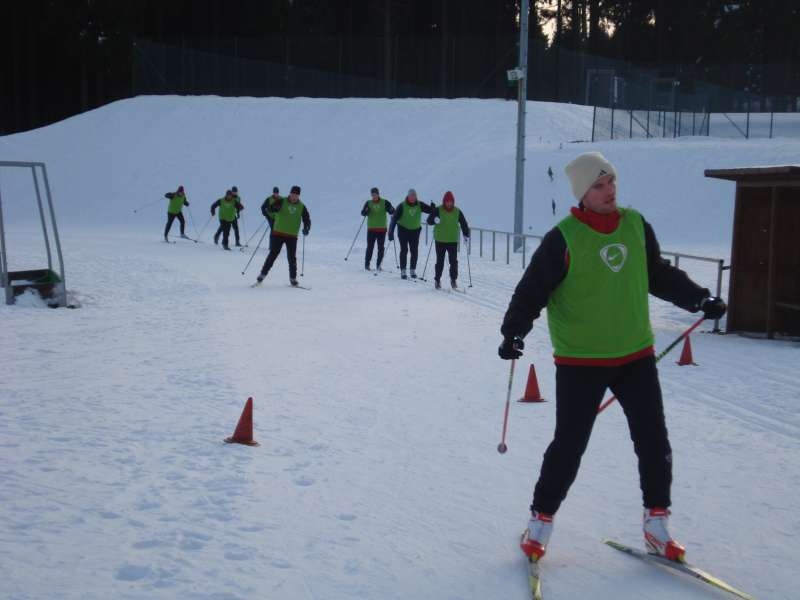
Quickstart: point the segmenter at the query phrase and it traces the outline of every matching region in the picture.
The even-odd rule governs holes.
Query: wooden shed
[[[768,338],[800,336],[800,166],[773,166],[746,168],[705,170],[705,176],[735,181],[736,185],[727,325],[726,331],[764,333]]]

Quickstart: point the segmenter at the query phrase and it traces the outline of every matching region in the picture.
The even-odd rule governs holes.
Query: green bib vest
[[[236,202],[234,199],[228,200],[224,198],[221,198],[219,208],[219,217],[221,221],[229,222],[233,222],[236,217]]]
[[[300,201],[293,203],[288,200],[283,200],[280,210],[274,213],[275,218],[272,232],[297,237],[301,226],[304,204]]]
[[[648,295],[649,287],[643,218],[633,209],[620,209],[621,216],[618,228],[610,234],[603,234],[595,231],[570,214],[557,225],[566,241],[569,254],[568,274],[551,295],[547,307],[547,316],[551,339],[556,356],[580,358],[616,358],[635,353],[653,345],[654,339],[650,324]]]
[[[369,210],[367,222],[368,229],[387,229],[387,216],[385,200],[381,198],[376,202],[371,200],[367,202]]]
[[[460,210],[454,207],[452,211],[448,211],[442,206],[438,210],[439,221],[434,228],[434,238],[436,242],[453,243],[459,242],[459,224]]]
[[[182,209],[185,199],[185,195],[176,193],[169,200],[168,209],[168,213],[175,215],[181,213]]]
[[[414,203],[413,205],[408,203],[406,200],[401,205],[401,215],[397,222],[398,225],[408,230],[416,230],[421,229],[421,219],[422,211],[419,202]]]

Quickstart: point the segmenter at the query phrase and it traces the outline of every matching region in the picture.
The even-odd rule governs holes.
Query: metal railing
[[[522,238],[521,248],[519,252],[521,260],[521,268],[527,268],[529,249],[535,250],[537,244],[528,246],[527,239],[542,241],[543,236],[528,234],[521,234],[505,231],[472,227],[467,252],[472,255],[472,247],[476,231],[478,242],[478,257],[484,257],[484,238],[487,238],[487,253],[491,249],[491,261],[498,261],[498,238],[501,244],[500,248],[501,254],[503,241],[505,248],[505,264],[510,265],[512,261],[512,246],[511,241],[518,238]],[[716,296],[720,298],[722,294],[723,272],[730,269],[730,265],[725,265],[722,259],[661,250],[661,256],[672,257],[671,263],[679,269],[681,259],[710,263],[716,265]],[[715,320],[713,332],[719,333],[719,320]]]
[[[510,265],[512,253],[518,251],[512,251],[512,240],[516,240],[521,238],[521,241],[519,253],[521,257],[521,265],[523,269],[527,267],[527,258],[529,249],[535,249],[539,244],[528,244],[527,239],[534,239],[540,242],[544,236],[528,234],[519,234],[511,232],[481,228],[475,227],[471,227],[471,236],[467,251],[472,255],[472,246],[476,231],[478,234],[478,256],[484,257],[484,237],[491,238],[491,257],[492,261],[497,261],[497,243],[498,237],[505,240],[505,263]]]
[[[59,266],[58,274],[60,278],[55,287],[57,294],[59,306],[67,306],[67,297],[63,256],[56,222],[52,196],[45,162],[0,161],[0,168],[23,169],[30,169],[38,207],[47,259],[48,270],[53,272],[53,261],[49,231],[52,232],[53,240],[57,255]],[[2,192],[0,188],[0,283],[5,289],[5,298],[6,304],[14,304],[14,293],[9,272],[5,225],[3,217],[3,203]],[[46,208],[42,198],[42,190],[40,186],[40,178],[44,188]]]

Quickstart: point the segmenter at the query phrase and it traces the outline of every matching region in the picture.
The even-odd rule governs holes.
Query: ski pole
[[[161,198],[158,198],[154,200],[146,203],[134,209],[133,208],[133,213],[136,213],[144,208],[152,205],[161,200]]]
[[[266,220],[259,225],[259,226],[247,240],[245,243],[243,247],[248,247],[250,242],[266,223]]]
[[[270,228],[266,228],[259,241],[256,247],[241,274],[244,275],[246,271],[256,254],[267,232],[270,231]]]
[[[305,241],[306,235],[302,235],[302,243],[301,264],[301,269],[300,276],[303,277],[304,275],[304,268],[305,246]]]
[[[200,238],[210,222],[214,215],[210,215],[208,220],[206,222],[203,227],[197,235],[198,239]]]
[[[343,260],[347,261],[356,241],[366,219],[366,214],[363,218],[361,223],[354,238],[349,250],[348,250],[347,254]]]
[[[393,239],[392,241],[394,249],[394,252],[396,264],[396,268],[399,269],[399,263],[397,255],[396,241]]]
[[[469,282],[468,287],[473,287],[472,283],[471,272],[470,260],[471,242],[471,238],[467,237],[467,243],[466,252],[468,268]]]
[[[504,454],[507,450],[507,446],[505,442],[506,438],[508,419],[509,413],[511,392],[516,359],[512,359],[511,362],[508,386],[506,403],[505,404],[504,418],[502,432],[502,436],[500,444],[497,446],[497,450],[500,454]]]
[[[199,238],[199,234],[195,224],[191,210],[191,208],[187,206],[187,211],[189,215],[191,223],[196,235],[196,238]]]
[[[425,279],[425,275],[430,256],[432,248],[433,248],[435,242],[431,242],[429,246],[429,250],[427,254],[425,263],[422,276],[420,279],[423,281],[428,281]]]
[[[682,340],[685,338],[705,320],[705,316],[703,316],[685,331],[666,348],[656,356],[655,362],[657,363],[668,353]],[[617,397],[614,395],[600,405],[597,412],[598,414],[607,408]]]

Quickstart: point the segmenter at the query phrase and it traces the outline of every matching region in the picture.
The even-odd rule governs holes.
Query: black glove
[[[522,354],[521,350],[524,350],[524,341],[519,337],[517,336],[513,338],[505,338],[500,346],[499,345],[498,352],[500,358],[507,360],[520,358]]]
[[[213,208],[211,209],[210,210],[212,217],[215,213],[215,210]]]
[[[706,319],[714,320],[719,319],[725,315],[727,306],[724,301],[718,297],[709,297],[703,301],[700,308],[704,314]]]
[[[388,240],[391,242],[395,241],[394,240],[394,232],[392,231],[390,231],[388,235]]]
[[[306,236],[309,234],[310,228],[306,226],[304,228],[303,226],[302,233],[305,237]]]

